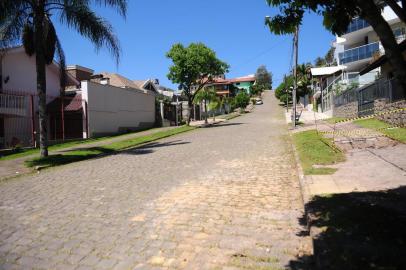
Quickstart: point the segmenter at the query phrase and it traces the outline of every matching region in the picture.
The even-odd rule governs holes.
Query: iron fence
[[[366,86],[358,89],[358,107],[359,115],[362,116],[372,114],[374,113],[374,108],[375,100],[382,99],[386,99],[390,103],[405,99],[405,94],[404,90],[400,87],[396,79],[392,79],[390,80],[378,80],[372,84]]]
[[[335,107],[339,107],[350,103],[355,102],[358,100],[358,89],[354,88],[353,89],[349,89],[339,94],[334,97],[334,105]]]
[[[362,116],[374,113],[374,105],[376,100],[381,99],[385,99],[387,102],[392,103],[406,98],[405,92],[399,85],[395,79],[387,80],[381,79],[360,88],[354,89],[350,89],[339,94],[334,97],[334,106],[339,107],[350,103],[357,102],[358,108],[358,114]]]
[[[39,124],[38,101],[38,95],[20,91],[0,91],[0,149],[6,149],[20,147],[35,147],[39,138]],[[47,132],[48,138],[51,144],[57,142],[87,137],[87,132],[86,103],[78,93],[74,92],[61,96],[46,96],[47,106]]]

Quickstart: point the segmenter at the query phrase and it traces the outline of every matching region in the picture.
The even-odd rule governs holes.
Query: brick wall
[[[333,110],[333,116],[336,117],[351,118],[358,117],[358,102],[356,101],[338,107],[334,107]]]
[[[389,103],[387,99],[379,99],[374,101],[374,112],[377,113],[386,111],[390,111],[403,108],[406,108],[406,100],[404,100],[392,103]],[[393,113],[385,115],[379,116],[377,117],[378,119],[386,122],[392,125],[405,126],[406,126],[406,111],[400,111],[402,112]]]

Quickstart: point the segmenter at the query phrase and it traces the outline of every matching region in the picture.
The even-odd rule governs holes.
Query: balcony
[[[348,34],[359,30],[370,26],[365,20],[358,18],[356,18],[350,23],[347,30],[345,34]]]
[[[348,63],[354,62],[370,58],[377,52],[379,52],[380,49],[379,42],[374,42],[376,43],[372,43],[358,47],[351,49],[345,51],[341,53],[339,53],[339,57],[340,65],[344,65]]]
[[[23,116],[21,117],[27,116],[28,104],[28,97],[23,95],[19,95],[3,93],[0,93],[0,114],[10,115],[15,116]]]

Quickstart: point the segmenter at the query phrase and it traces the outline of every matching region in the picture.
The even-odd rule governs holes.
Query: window
[[[394,33],[395,37],[398,37],[406,34],[405,28],[401,27],[394,29]]]

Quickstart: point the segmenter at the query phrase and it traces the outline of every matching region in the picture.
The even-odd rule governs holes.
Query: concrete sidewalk
[[[303,181],[305,192],[307,193],[305,197],[310,198],[315,195],[327,194],[344,193],[359,191],[376,191],[396,188],[400,186],[406,185],[406,145],[388,138],[381,133],[377,131],[361,127],[351,122],[347,122],[334,125],[323,121],[318,121],[312,125],[300,126],[291,132],[294,133],[316,129],[320,132],[324,132],[323,136],[333,140],[336,146],[346,154],[346,161],[335,165],[328,165],[325,167],[336,168],[338,171],[331,175],[305,175]]]

